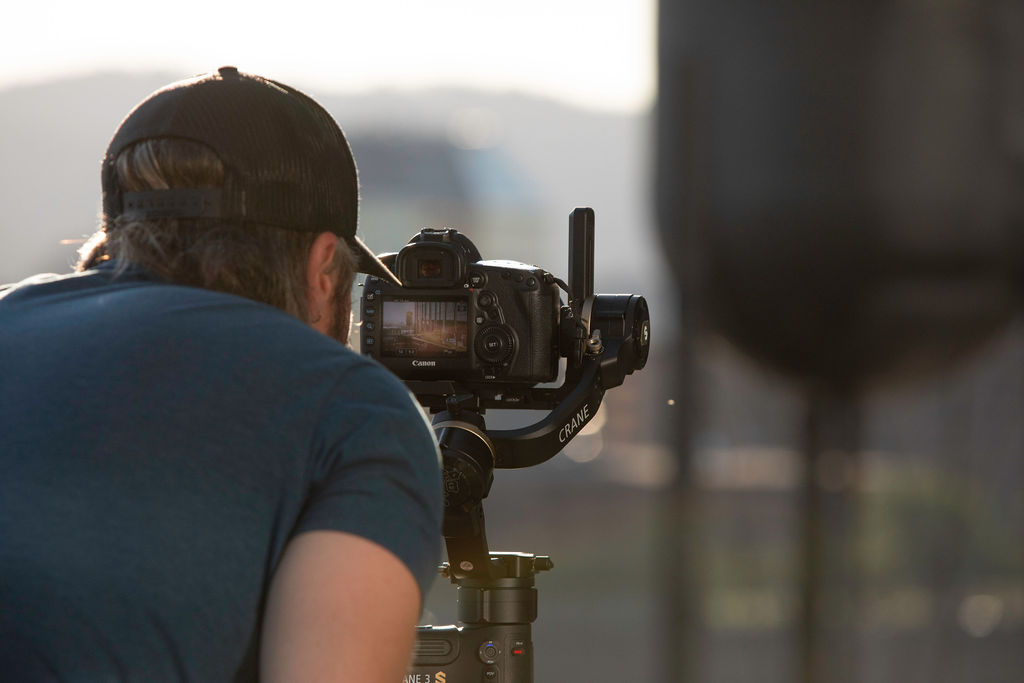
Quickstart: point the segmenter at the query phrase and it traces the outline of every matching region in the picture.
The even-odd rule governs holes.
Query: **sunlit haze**
[[[316,92],[345,92],[450,86],[517,91],[547,96],[584,106],[635,112],[650,105],[654,91],[655,0],[520,0],[514,4],[470,0],[342,2],[291,1],[220,4],[188,0],[171,3],[144,3],[114,0],[96,3],[62,0],[54,2],[19,3],[7,9],[0,30],[0,88],[99,71],[159,71],[184,77],[228,64]]]

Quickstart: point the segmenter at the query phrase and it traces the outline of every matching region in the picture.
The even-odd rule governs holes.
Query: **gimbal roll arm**
[[[513,469],[529,467],[546,461],[560,452],[565,446],[596,414],[606,392],[600,377],[600,366],[596,358],[586,360],[577,384],[559,404],[543,419],[529,426],[517,429],[492,431],[488,433],[495,450],[495,467],[499,469]]]

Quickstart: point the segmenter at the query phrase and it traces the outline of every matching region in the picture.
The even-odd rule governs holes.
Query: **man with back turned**
[[[0,673],[11,680],[176,680],[399,681],[407,663],[421,602],[438,562],[441,508],[437,449],[429,428],[405,387],[380,366],[346,348],[354,272],[393,277],[356,236],[357,175],[348,144],[334,120],[313,100],[286,85],[228,68],[171,85],[146,98],[121,122],[102,165],[103,221],[74,274],[38,276],[0,290]]]

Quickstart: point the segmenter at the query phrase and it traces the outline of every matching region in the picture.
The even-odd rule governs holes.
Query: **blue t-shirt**
[[[0,297],[0,678],[7,680],[241,680],[254,678],[262,606],[271,577],[289,539],[307,530],[338,530],[360,535],[390,550],[409,567],[425,595],[440,556],[441,491],[437,449],[427,423],[405,387],[385,369],[277,309],[236,296],[160,282],[135,269],[113,279],[111,266],[103,266],[78,275],[39,277]]]

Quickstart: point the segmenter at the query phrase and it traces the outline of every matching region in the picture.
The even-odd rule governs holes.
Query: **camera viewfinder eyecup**
[[[405,287],[426,288],[452,288],[459,287],[467,280],[469,264],[480,260],[479,251],[467,237],[450,228],[436,229],[424,228],[412,238],[406,248],[399,252],[394,271]],[[413,245],[418,245],[413,249],[409,249]]]

